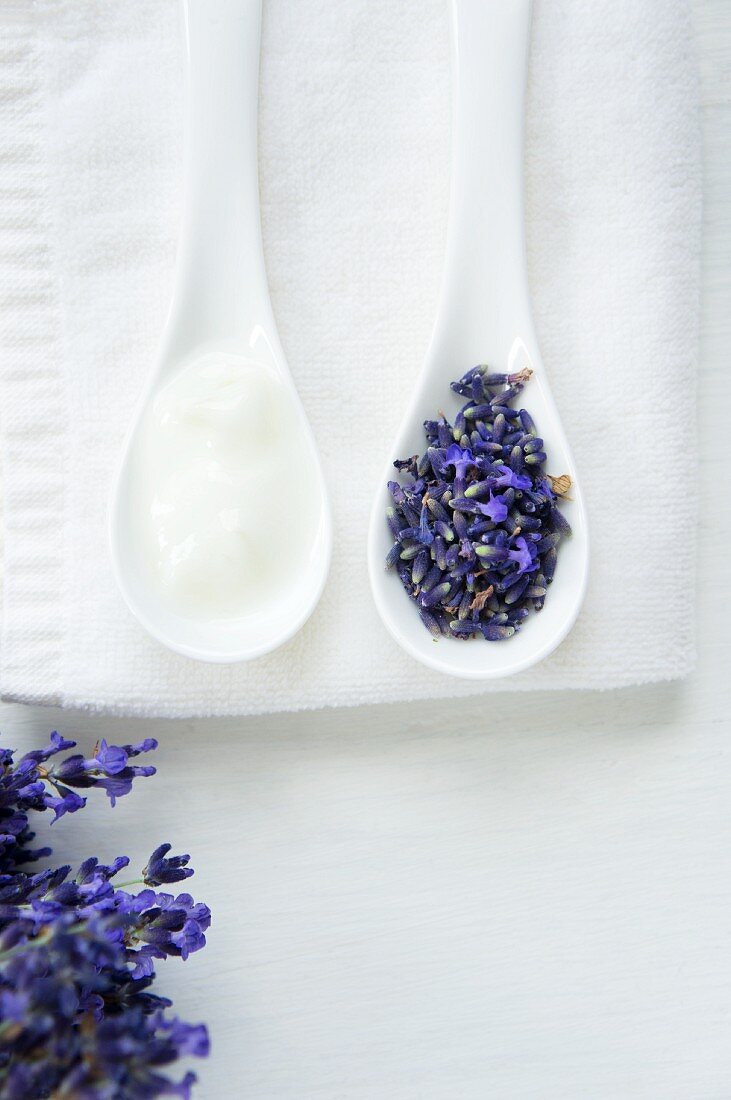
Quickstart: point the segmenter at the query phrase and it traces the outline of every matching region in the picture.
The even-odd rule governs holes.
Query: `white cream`
[[[140,428],[132,486],[135,536],[152,581],[173,613],[196,618],[230,618],[264,611],[275,604],[282,579],[312,547],[318,515],[317,474],[310,446],[303,445],[299,415],[289,391],[265,366],[225,353],[210,353],[186,365],[159,391]]]

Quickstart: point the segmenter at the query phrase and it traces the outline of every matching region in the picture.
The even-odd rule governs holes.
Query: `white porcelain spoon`
[[[124,599],[144,627],[167,647],[196,659],[219,662],[246,661],[278,647],[298,630],[314,609],[325,583],[331,552],[331,522],[325,484],[312,433],[290,376],[272,314],[261,241],[257,155],[257,117],[261,0],[183,0],[188,56],[187,196],[172,306],[156,364],[125,443],[110,510],[111,553],[115,572]],[[149,412],[160,392],[189,367],[213,354],[221,354],[265,374],[273,383],[290,420],[301,460],[298,468],[309,470],[311,505],[306,543],[298,542],[286,523],[287,485],[282,485],[280,499],[271,501],[271,530],[261,529],[261,552],[266,553],[267,540],[291,540],[292,554],[266,607],[231,615],[193,615],[179,611],[154,581],[149,550],[138,535],[145,472],[140,470]]]
[[[440,305],[430,347],[410,405],[394,443],[375,498],[370,522],[368,556],[373,597],[384,623],[398,643],[416,659],[441,672],[472,679],[496,679],[526,669],[549,654],[571,630],[584,596],[588,570],[588,535],[581,488],[538,349],[530,309],[525,248],[523,166],[525,89],[531,13],[531,0],[452,0],[454,87],[452,178],[447,251]],[[384,516],[390,500],[385,483],[396,476],[391,461],[425,451],[424,421],[443,409],[451,419],[458,405],[449,383],[480,362],[499,372],[515,372],[528,366],[533,373],[519,401],[532,414],[548,455],[546,470],[553,475],[569,474],[572,482],[571,499],[561,507],[574,532],[560,544],[555,576],[541,611],[530,616],[515,636],[499,642],[431,637],[394,571],[385,571],[384,560],[392,542]]]

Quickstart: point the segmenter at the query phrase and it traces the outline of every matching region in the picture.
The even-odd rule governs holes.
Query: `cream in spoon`
[[[135,501],[132,538],[148,573],[147,581],[170,611],[180,616],[208,620],[266,613],[288,589],[281,581],[314,544],[319,513],[318,472],[310,449],[302,446],[298,411],[288,389],[267,366],[230,353],[217,351],[202,355],[183,365],[160,389],[144,414],[132,460],[130,493]]]

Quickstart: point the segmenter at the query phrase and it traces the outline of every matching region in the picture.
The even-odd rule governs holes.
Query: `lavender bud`
[[[453,526],[459,538],[462,539],[467,537],[467,521],[463,513],[457,510],[453,514]]]
[[[419,460],[417,467],[417,474],[421,477],[426,477],[432,470],[431,462],[428,449]]]
[[[430,566],[430,556],[428,551],[424,548],[415,558],[412,573],[412,581],[417,586],[425,577]]]
[[[435,564],[430,568],[423,581],[422,588],[422,592],[428,592],[433,589],[435,585],[441,581],[444,572]]]
[[[543,555],[547,551],[557,546],[560,540],[561,535],[557,532],[553,532],[542,538],[537,544],[536,548],[539,555]]]
[[[467,620],[463,621],[458,619],[450,621],[449,625],[451,633],[456,637],[473,637],[479,628],[475,623]]]
[[[571,535],[571,526],[559,509],[554,507],[551,511],[551,520],[555,530],[563,535]]]
[[[468,419],[477,420],[483,420],[492,414],[492,408],[490,403],[485,404],[473,405],[465,407],[464,412],[464,417]]]
[[[427,507],[436,520],[448,523],[450,519],[449,513],[447,511],[440,502],[430,497],[427,501]]]
[[[485,480],[474,482],[466,488],[464,496],[468,500],[488,492],[494,485],[494,479],[485,479]]]
[[[515,627],[506,625],[498,625],[491,621],[486,624],[482,627],[482,633],[486,640],[491,641],[499,641],[509,638],[515,634]]]
[[[420,599],[423,607],[428,608],[432,607],[443,600],[449,593],[452,587],[449,582],[442,582],[426,593],[422,591]]]
[[[517,383],[499,392],[491,401],[493,408],[497,405],[505,406],[509,404],[524,388],[521,383]]]
[[[536,435],[536,427],[532,417],[527,410],[521,409],[519,412],[519,417],[522,425],[525,432],[532,435]]]
[[[555,572],[557,557],[557,550],[554,546],[546,552],[542,558],[542,562],[544,574],[547,583],[551,583]]]
[[[441,633],[441,629],[438,621],[434,615],[424,608],[419,608],[418,612],[422,622],[434,637],[439,637]]]
[[[386,515],[388,526],[392,536],[396,539],[399,537],[399,532],[401,525],[401,521],[394,508],[390,507],[386,509]]]
[[[514,584],[509,588],[505,595],[504,600],[505,604],[510,606],[514,604],[528,591],[529,581],[529,577],[522,577]]]
[[[517,514],[516,519],[516,526],[520,527],[522,531],[536,531],[541,529],[542,525],[541,521],[534,517],[521,514]]]
[[[502,562],[507,560],[508,550],[493,545],[479,544],[474,544],[474,550],[476,555],[484,562]]]
[[[385,561],[385,566],[386,570],[392,569],[396,564],[399,559],[401,550],[401,545],[397,542],[392,546],[387,555]]]
[[[437,536],[432,547],[432,557],[441,571],[445,571],[447,567],[446,560],[446,545],[445,541],[441,536]]]
[[[449,447],[452,442],[452,434],[449,425],[443,421],[438,422],[437,434],[440,447],[445,449]]]
[[[459,605],[457,616],[459,620],[465,620],[469,616],[471,608],[472,596],[470,592],[466,591]]]

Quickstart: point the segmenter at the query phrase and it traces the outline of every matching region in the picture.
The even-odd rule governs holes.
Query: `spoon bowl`
[[[187,191],[173,300],[159,355],[125,441],[110,504],[110,546],[114,572],[125,602],[147,631],[170,649],[196,659],[217,662],[248,661],[280,646],[299,630],[316,606],[326,581],[331,553],[331,521],[324,476],[311,430],[291,377],[272,313],[261,242],[257,157],[257,113],[261,0],[184,0],[188,71]],[[292,552],[286,568],[277,573],[276,590],[266,604],[238,613],[187,614],[174,606],[153,577],[149,547],[139,536],[139,518],[146,476],[145,442],[156,400],[182,373],[215,355],[266,374],[276,395],[277,407],[286,412],[290,438],[296,439],[299,478],[306,476],[309,510],[302,540],[295,543],[285,521],[274,516],[261,530],[261,554],[266,554],[270,540],[290,540]],[[285,492],[281,503],[271,502],[272,511],[286,503]],[[181,471],[186,456],[181,448]]]
[[[406,652],[427,666],[447,674],[470,679],[495,679],[523,671],[548,655],[566,637],[579,612],[587,586],[589,553],[587,523],[580,483],[539,352],[531,315],[526,263],[523,200],[523,118],[531,7],[530,0],[452,0],[453,60],[455,78],[452,181],[447,249],[440,305],[430,347],[412,399],[395,440],[374,501],[369,526],[368,561],[373,597],[386,628]],[[573,485],[562,509],[574,532],[559,547],[557,569],[542,610],[529,616],[518,633],[500,642],[431,637],[394,571],[385,571],[385,558],[393,543],[385,519],[390,497],[385,483],[394,477],[393,460],[424,453],[426,444],[423,421],[443,410],[451,421],[459,403],[449,384],[480,362],[499,372],[514,373],[527,367],[532,373],[519,402],[529,411],[545,444],[547,472],[555,476],[569,474]]]

